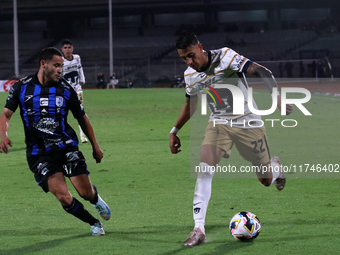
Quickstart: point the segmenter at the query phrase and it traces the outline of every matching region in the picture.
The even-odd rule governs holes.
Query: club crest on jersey
[[[63,105],[63,97],[59,96],[57,96],[56,99],[56,106],[58,107],[62,107]]]
[[[48,106],[49,103],[49,99],[47,98],[40,98],[40,106]]]
[[[194,207],[194,213],[197,214],[199,213],[201,208],[196,207],[195,209]]]

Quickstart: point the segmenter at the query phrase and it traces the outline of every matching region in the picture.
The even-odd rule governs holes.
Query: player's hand
[[[99,148],[101,147],[95,147],[93,150],[93,157],[96,161],[96,163],[100,163],[102,158],[103,158],[103,151]]]
[[[288,115],[292,113],[293,113],[293,106],[289,104],[287,104],[286,107],[286,115]]]
[[[178,134],[170,133],[170,142],[169,146],[170,146],[171,153],[176,154],[180,152],[182,150],[178,149],[181,147],[181,143],[179,137],[176,135]]]
[[[286,108],[285,111],[286,115],[288,115],[292,113],[293,113],[293,106],[289,104],[286,104]],[[281,98],[279,95],[278,98],[277,106],[282,113],[283,113],[282,109],[281,108]]]
[[[0,153],[4,152],[6,155],[9,151],[9,146],[12,147],[12,141],[7,137],[5,138],[2,140],[1,139],[0,146]]]

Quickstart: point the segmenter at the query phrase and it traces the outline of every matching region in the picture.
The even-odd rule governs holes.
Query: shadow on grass
[[[49,235],[57,236],[55,235],[66,236],[64,235],[72,236],[74,233],[74,228],[64,228],[63,227],[62,232],[60,228],[48,228],[38,227],[34,230],[36,231],[28,230],[9,230],[1,232],[0,233],[0,238],[3,237],[11,236],[16,237],[38,236],[51,236]]]
[[[82,235],[70,236],[66,237],[47,241],[40,242],[36,242],[30,245],[24,246],[19,248],[9,249],[0,249],[0,254],[13,255],[31,254],[34,253],[44,251],[48,254],[48,250],[61,245],[66,241],[68,241],[85,237],[89,237],[89,234],[80,234]]]
[[[108,241],[127,244],[126,249],[140,246],[142,247],[147,246],[151,255],[155,248],[157,249],[157,254],[165,255],[188,254],[208,254],[212,255],[227,254],[232,254],[239,253],[243,251],[248,251],[251,246],[255,244],[259,245],[267,245],[267,243],[273,243],[273,239],[267,236],[265,238],[260,236],[253,242],[240,242],[233,240],[231,236],[228,237],[228,224],[207,225],[207,240],[205,244],[192,247],[184,247],[183,243],[192,230],[192,226],[173,226],[169,225],[151,226],[146,226],[115,231],[106,231],[107,239],[100,239],[104,242]],[[41,231],[34,232],[28,231],[15,231],[3,232],[0,236],[46,236],[62,234],[64,237],[46,241],[36,242],[19,248],[9,249],[0,249],[0,254],[12,255],[23,254],[29,254],[43,252],[47,254],[55,248],[57,248],[67,242],[78,239],[89,237],[89,233],[77,235],[72,234],[74,230],[71,228],[65,228],[61,233],[59,229],[45,229]],[[292,233],[292,235],[284,235],[279,239],[278,243],[287,242],[306,241],[304,240],[314,239],[318,240],[325,236],[322,234],[314,235],[298,233]],[[139,252],[143,253],[143,247]],[[223,235],[220,234],[223,229]],[[134,247],[130,247],[131,243]]]
[[[26,147],[22,147],[18,148],[9,148],[10,152],[22,151],[26,150]]]
[[[146,226],[139,228],[133,228],[129,230],[121,231],[114,231],[106,232],[106,234],[112,236],[117,240],[121,240],[125,242],[132,242],[136,244],[140,243],[152,245],[156,243],[160,246],[170,244],[173,249],[164,247],[165,251],[158,252],[157,254],[165,255],[188,254],[208,254],[212,255],[227,254],[235,254],[239,253],[243,250],[248,251],[251,246],[257,244],[273,243],[273,239],[268,237],[264,237],[260,234],[259,238],[251,242],[241,242],[234,240],[230,235],[228,238],[229,230],[228,231],[229,225],[225,224],[217,224],[215,225],[208,225],[206,229],[207,233],[207,239],[205,244],[200,245],[193,247],[184,247],[183,243],[188,236],[193,227],[184,226],[186,227],[164,225],[156,227]],[[311,239],[318,239],[325,236],[323,234],[311,235],[307,233],[305,235],[292,233],[292,235],[287,236],[283,236],[280,238],[280,242],[290,242],[303,241]],[[221,232],[222,229],[225,234],[216,236],[216,234]]]
[[[181,254],[187,250],[190,254],[219,254],[232,253],[239,249],[243,249],[252,245],[252,242],[238,242],[235,240],[225,240],[228,238],[222,238],[211,240],[208,238],[214,233],[216,229],[228,229],[229,225],[223,225],[215,225],[207,226],[207,230],[208,236],[205,244],[200,245],[193,247],[184,247],[183,243],[192,230],[192,227],[184,227],[164,225],[156,227],[146,226],[140,228],[136,228],[126,231],[114,231],[106,232],[106,235],[112,235],[116,239],[120,239],[124,241],[130,241],[136,243],[140,242],[153,244],[158,243],[159,245],[166,244],[171,244],[174,248],[173,250],[157,253],[163,255],[170,255]],[[204,246],[204,250],[202,250],[202,246]],[[209,252],[206,251],[208,247]]]
[[[239,242],[229,241],[230,242],[216,246],[215,249],[211,250],[208,252],[203,252],[202,254],[217,255],[229,253],[231,254],[235,254],[236,250],[241,249],[243,249],[252,245],[252,242],[247,243],[243,243]],[[190,253],[197,254],[201,254],[200,252],[202,252],[201,246],[203,245],[205,246],[209,246],[209,244],[215,244],[211,242],[206,242],[208,243],[203,244],[193,247],[184,247],[171,251],[164,253],[161,254],[164,255],[172,255],[180,253],[185,250],[190,250]]]

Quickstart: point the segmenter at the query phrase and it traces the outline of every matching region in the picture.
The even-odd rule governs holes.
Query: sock
[[[202,162],[198,165],[200,166],[200,171],[198,174],[195,188],[193,206],[193,216],[195,223],[195,228],[198,227],[203,231],[204,234],[205,230],[204,227],[206,214],[209,201],[211,196],[211,192],[212,180],[214,173],[210,173],[210,167],[211,166],[206,163]]]
[[[75,198],[73,198],[73,200],[70,206],[64,207],[63,205],[64,210],[69,213],[86,223],[90,224],[91,226],[98,222],[98,219],[94,218],[84,207],[82,203]]]
[[[96,204],[98,201],[98,194],[97,189],[95,185],[92,185],[94,190],[95,190],[95,195],[93,199],[91,200],[90,201],[91,204]]]
[[[277,162],[272,161],[270,162],[271,164],[273,178],[272,176],[272,183],[277,179],[280,173],[280,166]]]
[[[81,137],[85,137],[85,135],[81,127],[80,126],[79,124],[80,136]]]

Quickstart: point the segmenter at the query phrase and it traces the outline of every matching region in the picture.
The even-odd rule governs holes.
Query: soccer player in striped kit
[[[74,89],[61,77],[63,62],[62,54],[58,49],[50,47],[42,50],[39,57],[40,68],[38,72],[31,76],[26,77],[17,82],[11,87],[5,107],[0,117],[0,152],[8,153],[12,143],[7,134],[10,120],[14,112],[19,107],[25,133],[26,151],[27,161],[30,169],[33,173],[37,183],[46,193],[50,191],[59,201],[66,212],[89,224],[93,235],[104,235],[105,233],[101,222],[90,214],[84,207],[82,203],[70,194],[65,180],[65,176],[69,178],[79,195],[94,206],[104,220],[109,220],[111,215],[110,209],[98,194],[96,186],[91,184],[84,156],[78,148],[78,139],[76,133],[67,122],[67,117],[70,110],[89,139],[92,146],[94,159],[99,163],[103,157],[103,153],[96,139],[92,126]]]

